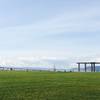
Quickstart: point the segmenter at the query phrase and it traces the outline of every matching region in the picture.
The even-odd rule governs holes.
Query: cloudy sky
[[[99,61],[100,51],[100,0],[0,0],[0,64],[3,65],[8,65],[6,64],[13,65],[31,66],[35,65],[44,66],[50,66],[55,63],[59,64],[64,64],[68,66],[74,61],[85,60],[89,60],[92,58]]]

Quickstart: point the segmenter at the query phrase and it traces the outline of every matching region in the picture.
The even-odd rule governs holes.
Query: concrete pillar
[[[87,67],[86,69],[87,65],[85,62],[84,66],[85,64],[85,73],[87,71]]]
[[[80,72],[80,63],[78,63],[78,72]]]
[[[91,72],[95,72],[95,63],[91,63]]]
[[[94,72],[96,72],[96,67],[94,63]]]
[[[91,62],[91,72],[93,72],[93,64]]]
[[[93,65],[93,70],[95,73],[95,62]]]

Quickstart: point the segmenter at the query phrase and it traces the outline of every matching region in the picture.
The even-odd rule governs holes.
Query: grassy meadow
[[[73,73],[51,72],[39,72],[35,71],[31,72],[17,71],[0,71],[0,100],[100,100],[100,73]]]

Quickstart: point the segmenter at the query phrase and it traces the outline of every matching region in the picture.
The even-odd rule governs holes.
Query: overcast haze
[[[92,57],[94,61],[99,59],[100,51],[100,45],[99,47],[100,41],[100,0],[0,0],[0,57],[0,63],[3,65],[7,65],[35,66],[50,66],[55,63],[60,65],[61,66],[70,66],[75,62],[81,60],[91,60],[91,56]]]

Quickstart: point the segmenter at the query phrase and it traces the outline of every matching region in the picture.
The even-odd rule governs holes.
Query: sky
[[[89,61],[91,60],[96,61],[100,61],[100,45],[99,47],[100,41],[100,0],[0,0],[0,63],[1,65],[5,65],[22,66],[46,66],[50,67],[54,64],[55,64],[61,68],[61,66],[69,67],[70,66],[75,66],[74,64],[78,61]]]

